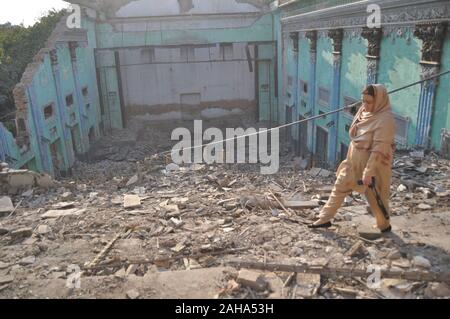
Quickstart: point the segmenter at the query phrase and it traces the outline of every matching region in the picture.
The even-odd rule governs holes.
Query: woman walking
[[[337,180],[329,200],[322,210],[319,219],[309,228],[328,228],[332,226],[331,221],[335,216],[338,210],[342,205],[346,196],[356,191],[365,195],[377,222],[376,226],[383,232],[392,231],[389,215],[389,204],[393,154],[395,150],[395,120],[391,108],[390,100],[386,88],[382,85],[368,85],[363,92],[363,103],[355,117],[350,130],[351,142],[346,160],[339,167],[337,173]],[[362,186],[357,183],[362,180]]]

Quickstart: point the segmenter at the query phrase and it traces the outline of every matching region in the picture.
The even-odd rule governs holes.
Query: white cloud
[[[0,24],[4,23],[9,22],[13,24],[17,24],[24,23],[25,26],[29,26],[34,24],[38,18],[52,9],[60,9],[68,7],[68,3],[61,0],[1,0],[0,17]]]

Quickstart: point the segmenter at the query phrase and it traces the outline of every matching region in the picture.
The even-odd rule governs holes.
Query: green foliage
[[[6,114],[14,109],[14,104],[12,92],[16,84],[20,81],[21,77],[27,66],[32,60],[35,54],[43,47],[56,25],[64,14],[64,10],[59,11],[53,10],[46,15],[40,18],[38,22],[32,26],[26,28],[22,25],[16,26],[9,24],[0,25],[0,116]]]

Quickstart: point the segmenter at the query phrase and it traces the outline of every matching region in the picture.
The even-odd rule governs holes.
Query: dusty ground
[[[90,156],[90,162],[79,162],[71,179],[61,181],[62,186],[49,191],[39,190],[12,196],[15,205],[20,204],[12,216],[0,216],[0,298],[427,298],[450,297],[450,292],[446,284],[383,279],[380,288],[368,289],[364,279],[320,276],[295,276],[288,282],[289,273],[267,272],[259,279],[267,285],[260,289],[237,278],[239,270],[227,266],[227,260],[232,259],[366,269],[371,263],[395,270],[415,270],[425,272],[450,272],[450,224],[449,191],[450,162],[431,155],[421,161],[399,153],[395,163],[395,176],[392,188],[392,212],[393,234],[373,240],[360,238],[359,231],[362,226],[371,227],[375,220],[367,211],[364,199],[357,195],[349,199],[336,218],[335,226],[328,230],[309,231],[305,224],[316,216],[320,209],[282,209],[272,195],[283,201],[288,200],[324,202],[335,177],[327,171],[301,170],[301,161],[284,151],[280,173],[266,177],[259,173],[259,166],[239,165],[194,165],[176,168],[163,158],[145,159],[158,152],[170,150],[170,129],[167,124],[146,126],[142,123],[100,141]],[[79,289],[66,287],[73,277],[72,270],[89,266],[100,253],[94,268],[83,272]],[[210,126],[249,126],[251,121],[233,119],[230,123],[211,121]],[[135,207],[124,208],[125,195],[136,195],[140,201]],[[46,218],[44,214],[56,209],[68,216]],[[347,253],[358,242],[362,243],[361,249],[351,257]],[[20,234],[13,232],[22,228],[28,228]],[[175,127],[187,124],[173,123]]]

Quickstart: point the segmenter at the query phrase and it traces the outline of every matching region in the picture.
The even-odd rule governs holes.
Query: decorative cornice
[[[286,17],[282,19],[282,25],[285,30],[294,31],[321,29],[332,29],[339,28],[350,29],[361,28],[367,25],[367,3],[356,2],[345,6],[338,6],[322,10],[305,13],[294,16]],[[420,21],[429,20],[450,20],[450,1],[444,0],[424,1],[426,0],[414,0],[410,1],[404,0],[386,0],[379,3],[382,7],[382,25],[384,32],[396,32],[401,25],[413,25]]]

